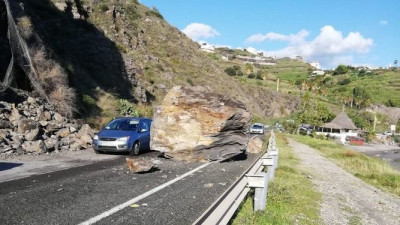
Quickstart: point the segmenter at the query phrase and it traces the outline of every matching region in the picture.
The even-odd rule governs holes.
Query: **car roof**
[[[150,118],[138,117],[116,117],[113,119],[131,119],[146,120],[152,120]]]
[[[263,126],[263,124],[261,123],[254,123],[253,126],[256,125]]]

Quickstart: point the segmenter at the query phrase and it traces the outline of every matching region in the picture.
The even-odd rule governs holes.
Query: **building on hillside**
[[[311,80],[312,79],[318,76],[324,76],[325,75],[325,71],[321,70],[316,70],[312,71],[312,72],[310,76]]]
[[[257,66],[258,65],[276,65],[276,60],[270,57],[260,56],[245,56],[239,55],[235,58],[241,61],[253,64]]]
[[[316,132],[319,135],[328,135],[332,137],[338,138],[342,143],[345,143],[347,135],[348,136],[357,137],[359,129],[354,125],[353,121],[349,118],[345,112],[341,112],[340,114],[335,117],[332,121],[323,125],[324,126],[317,127]]]
[[[320,62],[314,61],[313,61],[309,63],[310,65],[311,66],[318,70],[322,69],[321,68],[320,64],[318,63]]]
[[[213,53],[214,51],[214,46],[210,45],[206,43],[204,43],[200,45],[202,51]]]

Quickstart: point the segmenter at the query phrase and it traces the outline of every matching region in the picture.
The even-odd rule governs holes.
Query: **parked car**
[[[391,131],[386,131],[385,130],[384,135],[392,136],[393,134],[393,132]]]
[[[313,126],[308,124],[302,124],[300,127],[299,132],[300,134],[309,135],[313,132]]]
[[[114,119],[105,126],[99,133],[94,136],[93,141],[93,145],[95,153],[108,152],[127,152],[131,155],[138,155],[141,150],[150,149],[150,129],[152,120],[147,118],[129,117],[121,117]]]
[[[250,131],[250,133],[255,133],[264,134],[264,128],[263,124],[259,123],[255,123],[251,126]]]

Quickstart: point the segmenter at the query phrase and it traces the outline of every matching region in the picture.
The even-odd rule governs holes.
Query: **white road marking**
[[[203,168],[212,163],[210,162],[207,163],[202,165],[186,173],[155,188],[132,199],[113,208],[87,220],[79,224],[80,225],[90,225],[95,223],[119,211],[143,199],[157,192],[174,183],[186,177]]]

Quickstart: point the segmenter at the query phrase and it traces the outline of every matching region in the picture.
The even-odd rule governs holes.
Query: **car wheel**
[[[132,150],[130,151],[130,155],[138,155],[140,151],[139,144],[140,143],[136,142],[133,144]]]
[[[97,154],[101,154],[102,152],[95,150],[93,151]]]

